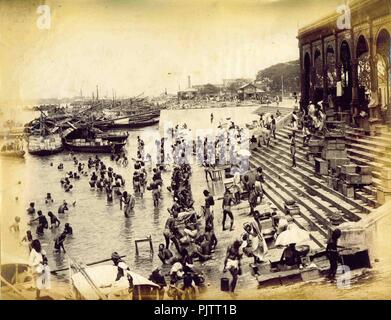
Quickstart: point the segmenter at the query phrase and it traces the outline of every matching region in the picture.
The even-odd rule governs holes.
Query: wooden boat
[[[105,139],[96,138],[94,139],[64,139],[64,144],[66,148],[72,151],[79,152],[102,153],[116,153],[120,152],[123,147],[125,146],[126,142],[116,142]]]
[[[32,134],[28,138],[28,151],[30,154],[42,156],[54,154],[59,152],[63,150],[63,146],[62,139],[59,133],[54,133],[58,129],[53,122],[52,124],[53,128],[49,128],[45,114],[41,110],[41,114],[38,122],[33,120],[30,131]],[[39,125],[39,129],[34,129],[38,123]]]
[[[128,127],[131,128],[138,128],[150,126],[154,125],[159,123],[160,119],[160,117],[156,117],[154,118],[145,120],[137,121],[131,120],[129,119]]]
[[[95,124],[88,123],[88,124],[79,125],[79,127],[74,126],[67,129],[62,132],[62,137],[67,140],[76,140],[74,139],[82,140],[82,142],[90,141],[94,139],[98,139],[121,143],[126,141],[128,139],[129,133],[125,131],[109,131],[105,132],[96,127],[95,128]]]
[[[23,149],[23,143],[21,139],[16,139],[14,140],[6,143],[1,146],[0,151],[0,156],[3,157],[19,158],[23,158],[25,153]]]
[[[24,158],[25,152],[26,151],[20,150],[7,150],[5,151],[0,151],[0,156],[2,157],[19,158]]]
[[[35,155],[44,156],[54,154],[63,151],[63,145],[61,136],[58,134],[50,134],[45,136],[37,135],[32,135],[28,137],[28,153]]]
[[[100,122],[95,125],[101,128],[139,128],[153,125],[159,123],[160,114],[160,110],[154,110],[146,112],[137,114],[137,111],[134,111],[129,114],[120,117],[116,117],[110,116],[104,120],[98,121]]]
[[[36,293],[34,289],[35,285],[32,271],[27,259],[2,254],[0,282],[1,298],[4,300],[36,300]],[[67,285],[60,282],[52,278],[51,283],[51,289],[41,292],[44,294],[41,299],[57,300],[66,298],[68,291]]]
[[[139,274],[129,271],[127,272],[133,279],[133,288],[132,293],[129,293],[129,281],[124,277],[117,281],[115,281],[117,274],[117,267],[113,265],[99,265],[101,266],[96,266],[79,269],[79,271],[71,276],[72,285],[76,299],[91,300],[145,300],[151,300],[157,298],[156,289],[160,287]]]
[[[96,136],[98,138],[104,139],[109,141],[122,142],[128,139],[129,133],[124,131],[117,132],[113,131],[108,131],[110,132],[105,132],[97,133]]]

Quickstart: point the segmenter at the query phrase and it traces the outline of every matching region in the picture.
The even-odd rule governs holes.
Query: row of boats
[[[69,117],[48,117],[42,110],[39,118],[32,121],[25,126],[23,135],[27,140],[27,149],[30,154],[40,156],[44,156],[62,152],[64,149],[75,152],[108,153],[119,153],[125,145],[128,137],[128,132],[115,130],[118,129],[138,128],[153,125],[159,123],[160,110],[137,115],[131,117],[127,116],[109,120],[104,118],[102,119],[90,119],[83,117],[70,120]],[[22,134],[15,139],[16,142],[8,143],[0,148],[0,155],[6,157],[24,157],[23,143],[21,140]]]

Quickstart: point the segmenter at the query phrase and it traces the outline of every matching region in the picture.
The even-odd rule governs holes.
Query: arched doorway
[[[304,94],[303,100],[306,106],[307,105],[308,105],[310,94],[310,84],[311,64],[311,59],[309,53],[307,52],[304,57],[304,85],[303,96]]]
[[[313,82],[314,88],[314,95],[313,99],[316,103],[317,102],[323,99],[323,70],[322,57],[321,53],[319,49],[316,49],[314,53],[314,84]]]
[[[390,48],[390,35],[386,29],[382,29],[379,33],[377,38],[376,45],[376,61],[377,73],[378,95],[379,102],[384,110],[390,105],[390,61],[391,57]]]
[[[328,94],[336,95],[336,78],[337,80],[336,74],[335,61],[336,63],[335,57],[335,53],[333,47],[329,45],[326,50],[326,56],[327,74]]]
[[[341,77],[342,95],[341,99],[342,105],[341,105],[343,109],[350,109],[350,105],[352,98],[352,77],[351,60],[351,56],[349,44],[344,40],[341,44],[340,50],[341,72]]]
[[[368,106],[370,98],[371,86],[371,75],[369,55],[369,50],[367,42],[364,36],[362,34],[358,39],[357,44],[356,51],[358,78],[358,101],[360,110],[368,112]]]

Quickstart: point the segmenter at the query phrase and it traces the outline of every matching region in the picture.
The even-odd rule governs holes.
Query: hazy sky
[[[333,11],[344,0],[226,0],[222,1],[192,0],[172,1],[168,0],[90,1],[0,1],[0,65],[1,69],[0,88],[1,98],[26,99],[74,96],[82,89],[84,95],[90,95],[98,83],[102,95],[111,95],[113,87],[119,96],[129,96],[141,93],[150,94],[161,94],[166,88],[171,94],[187,86],[187,76],[191,75],[192,84],[211,83],[221,83],[223,78],[244,77],[254,78],[257,71],[270,65],[298,58],[297,29]],[[37,6],[43,3],[48,4],[51,10],[51,29],[39,30],[36,23],[38,17]]]

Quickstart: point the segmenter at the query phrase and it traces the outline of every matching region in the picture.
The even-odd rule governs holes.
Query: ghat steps
[[[364,132],[358,129],[349,128],[346,132],[347,153],[352,162],[363,165],[371,165],[374,184],[366,186],[359,191],[356,190],[354,199],[345,196],[327,185],[325,178],[315,175],[313,161],[307,159],[307,147],[302,146],[302,135],[300,131],[296,135],[296,157],[297,167],[291,168],[290,141],[288,136],[291,132],[290,127],[286,126],[276,132],[276,140],[272,136],[268,148],[263,145],[252,152],[250,163],[252,167],[262,166],[266,182],[264,186],[265,192],[280,210],[284,210],[284,201],[294,199],[300,207],[300,215],[295,215],[294,219],[297,224],[309,231],[313,240],[320,245],[325,245],[328,233],[331,227],[330,217],[336,212],[340,213],[344,221],[358,221],[379,205],[376,200],[376,187],[380,185],[380,170],[383,165],[391,165],[391,132],[383,128],[380,136],[365,136]]]

